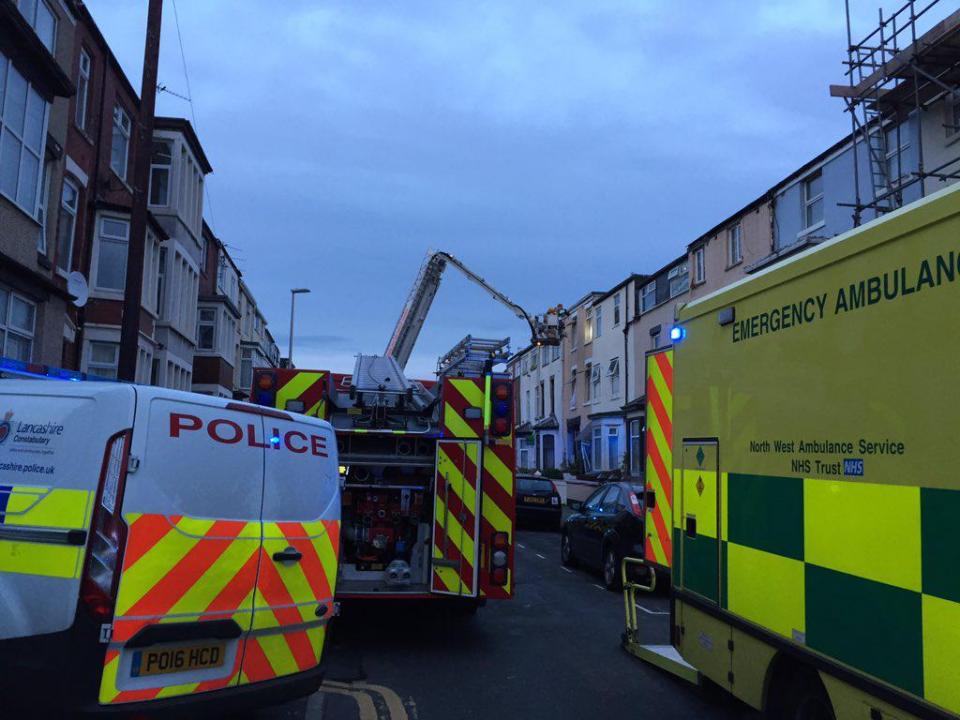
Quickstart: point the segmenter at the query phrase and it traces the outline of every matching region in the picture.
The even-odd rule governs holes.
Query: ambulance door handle
[[[653,509],[656,504],[656,496],[655,491],[649,491],[649,489],[646,493],[646,505],[648,509]]]
[[[273,560],[277,562],[299,562],[302,558],[302,553],[291,547],[287,547],[285,550],[276,552],[272,555]]]
[[[686,535],[691,538],[697,538],[697,526],[696,517],[692,515],[688,515],[686,519]]]

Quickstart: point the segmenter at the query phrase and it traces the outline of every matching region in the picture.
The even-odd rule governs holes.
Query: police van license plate
[[[197,645],[168,648],[155,648],[134,651],[130,676],[135,677],[192,671],[219,667],[224,664],[225,648],[224,643],[209,643]]]
[[[531,496],[525,496],[522,501],[526,503],[537,504],[546,504],[547,498],[543,497]]]

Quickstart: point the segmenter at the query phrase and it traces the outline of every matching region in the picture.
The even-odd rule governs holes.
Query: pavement
[[[346,605],[332,629],[326,650],[327,678],[320,692],[309,698],[244,716],[256,720],[404,720],[489,719],[561,720],[591,717],[627,718],[643,713],[661,720],[688,718],[754,720],[758,715],[720,691],[693,687],[627,654],[619,645],[624,624],[623,595],[603,589],[599,576],[581,569],[569,570],[560,564],[558,532],[521,530],[518,534],[515,596],[512,600],[488,603],[473,617],[452,616],[430,603],[373,603]],[[661,593],[640,599],[642,635],[647,642],[666,643],[669,633],[668,598]]]

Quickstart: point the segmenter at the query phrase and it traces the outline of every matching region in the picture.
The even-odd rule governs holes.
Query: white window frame
[[[706,279],[705,274],[705,247],[700,245],[694,252],[694,284],[699,285],[704,283]]]
[[[676,297],[688,291],[690,286],[689,279],[689,265],[686,261],[672,268],[668,272],[669,294],[670,298]]]
[[[611,399],[617,399],[620,395],[619,381],[620,377],[620,369],[619,356],[610,360],[608,364],[607,377],[609,378],[610,382]]]
[[[570,323],[570,332],[571,344],[570,348],[571,352],[578,349],[578,322],[575,316]]]
[[[17,6],[23,16],[34,30],[37,36],[52,55],[55,54],[58,30],[59,20],[57,15],[46,0],[29,0],[31,13],[24,8],[25,0],[17,0]],[[53,23],[53,30],[49,46],[44,39],[40,37],[37,23],[41,4],[46,8],[52,19]]]
[[[903,153],[909,146],[908,127],[905,122],[898,125],[893,125],[884,129],[885,134],[884,141],[886,149],[885,161],[889,184],[887,189],[892,189],[900,185],[903,178],[907,177],[909,173],[904,166],[903,159]],[[896,145],[899,139],[898,146],[891,149],[891,141]]]
[[[46,139],[49,121],[50,105],[38,92],[7,56],[0,52],[0,109],[5,109],[10,83],[11,74],[16,73],[26,84],[23,131],[18,133],[0,116],[0,177],[5,159],[3,152],[2,136],[9,134],[19,145],[19,157],[17,161],[17,181],[13,196],[0,189],[0,193],[36,221],[41,199],[45,160]],[[37,161],[37,173],[33,207],[28,207],[19,201],[24,170],[24,158],[27,153]],[[28,112],[32,98],[36,98],[43,105],[39,148],[31,148],[25,140],[27,133],[27,127],[30,117]]]
[[[61,198],[58,208],[58,214],[56,238],[56,267],[59,274],[65,276],[70,272],[72,261],[72,256],[75,240],[77,214],[78,214],[80,193],[79,185],[64,175],[61,188]],[[69,223],[69,239],[64,253],[61,245],[61,228],[66,218]],[[66,189],[72,189],[74,194],[75,202],[73,207],[67,204],[64,197]],[[66,260],[66,265],[62,265],[61,254]]]
[[[633,419],[629,421],[628,432],[628,440],[630,456],[630,472],[631,476],[638,477],[641,471],[640,464],[642,452],[642,435],[640,429],[640,419]]]
[[[39,200],[36,219],[40,226],[38,234],[37,250],[39,254],[47,256],[48,252],[47,234],[49,211],[49,194],[51,182],[51,174],[52,161],[43,162]]]
[[[112,341],[91,339],[86,342],[86,372],[91,375],[112,379],[117,379],[120,342]],[[114,351],[114,360],[110,363],[103,361],[95,361],[93,358],[93,345],[107,346],[111,346]],[[106,374],[94,372],[94,370],[104,370],[113,372]]]
[[[114,105],[111,132],[111,148],[110,167],[120,180],[126,183],[129,166],[129,150],[132,131],[132,122],[130,114],[118,103]],[[115,165],[115,159],[113,155],[113,145],[118,133],[124,139],[122,167],[118,169]]]
[[[173,155],[175,144],[172,139],[164,138],[155,138],[152,143],[151,148],[151,158],[148,193],[148,201],[151,207],[169,207],[170,202],[171,186],[173,178]],[[167,175],[166,193],[163,202],[153,202],[153,196],[154,178],[155,174],[161,171],[165,171]],[[157,154],[155,149],[157,145],[166,145],[169,149],[169,162],[165,163],[156,162],[155,158]],[[201,251],[201,259],[204,255]]]
[[[594,323],[593,338],[595,339],[601,337],[603,332],[602,315],[602,305],[597,305],[595,309],[594,318]]]
[[[824,217],[824,203],[823,178],[822,169],[818,169],[811,173],[801,181],[801,189],[803,205],[803,213],[802,218],[804,227],[801,234],[823,226],[825,222]],[[820,218],[810,222],[809,220],[811,208],[820,200]],[[820,192],[812,196],[809,194],[811,185],[818,177],[820,180]]]
[[[6,295],[6,308],[0,319],[0,353],[5,357],[12,357],[8,346],[10,334],[29,343],[29,358],[15,358],[27,362],[32,361],[38,308],[36,303],[26,297],[3,286],[0,286],[0,294]],[[17,326],[12,323],[14,300],[27,305],[32,308],[31,319],[31,327]]]
[[[573,411],[576,407],[577,376],[577,367],[572,367],[570,374],[570,384],[571,388],[569,409]]]
[[[114,288],[100,284],[100,260],[102,244],[104,240],[118,244],[122,243],[126,245],[126,251],[129,252],[130,218],[105,214],[97,216],[96,225],[95,244],[92,261],[92,274],[95,274],[93,285],[98,292],[112,296],[123,295],[126,281],[126,262],[124,262],[124,279],[120,288]],[[118,235],[104,235],[103,224],[105,220],[126,224],[127,230],[126,237],[122,238]]]
[[[584,379],[584,405],[589,405],[592,401],[592,395],[591,391],[592,387],[592,364],[588,362],[585,364],[585,368],[583,373]]]
[[[613,300],[613,326],[615,327],[619,325],[621,320],[621,296],[619,292],[614,295]]]
[[[591,391],[592,402],[596,403],[600,401],[602,397],[602,389],[601,368],[601,364],[594,364],[591,368],[591,377],[592,393]]]
[[[613,425],[608,426],[606,441],[607,439],[608,469],[613,470],[618,468],[621,455],[619,426]],[[611,440],[616,440],[616,451],[611,454]]]
[[[655,280],[648,283],[642,288],[641,295],[641,312],[646,312],[656,307],[656,288],[657,284]],[[648,305],[648,299],[650,300]]]
[[[728,267],[733,267],[740,264],[743,260],[742,247],[742,227],[739,222],[727,230],[728,240],[727,244],[728,254]]]
[[[593,341],[594,335],[594,331],[593,308],[591,307],[586,310],[584,329],[584,345],[589,344]]]
[[[92,75],[92,60],[85,48],[81,47],[79,53],[77,87],[74,120],[75,126],[82,131],[86,132],[88,107],[88,98]]]
[[[594,470],[599,470],[603,469],[603,464],[602,460],[603,456],[603,442],[602,427],[597,426],[592,429],[592,461]]]

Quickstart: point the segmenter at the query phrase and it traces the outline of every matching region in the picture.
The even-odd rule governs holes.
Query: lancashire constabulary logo
[[[0,421],[0,444],[4,443],[10,434],[12,429],[11,423],[10,421],[13,415],[13,411],[6,411],[3,421]]]

